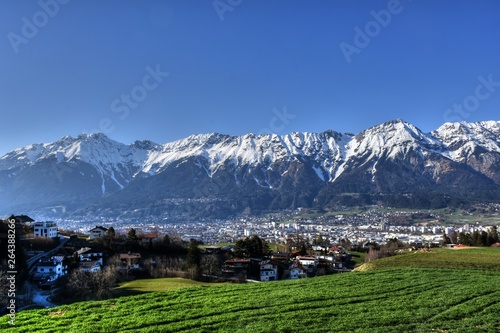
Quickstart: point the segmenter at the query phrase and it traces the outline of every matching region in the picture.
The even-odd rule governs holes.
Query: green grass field
[[[220,286],[204,286],[149,293],[96,302],[82,302],[50,309],[24,311],[17,314],[15,328],[7,324],[7,317],[1,317],[0,332],[236,332],[429,332],[499,332],[500,294],[500,276],[498,268],[500,249],[470,249],[465,250],[438,250],[428,253],[412,253],[384,259],[368,264],[368,270],[299,280],[244,284],[228,284]],[[443,263],[451,263],[448,269]]]
[[[115,288],[112,292],[115,297],[127,296],[145,293],[155,292],[176,290],[176,289],[193,287],[204,286],[215,286],[219,284],[211,283],[205,283],[182,278],[159,278],[157,279],[144,279],[136,280],[128,282],[121,283],[119,287]]]
[[[352,256],[352,257],[351,261],[355,263],[353,264],[357,266],[363,264],[365,260],[366,253],[364,252],[349,251]]]
[[[367,263],[357,269],[362,271],[388,269],[407,268],[443,268],[466,269],[473,269],[493,271],[500,271],[500,249],[494,248],[458,248],[456,249],[433,249],[428,252],[420,251],[411,252]]]

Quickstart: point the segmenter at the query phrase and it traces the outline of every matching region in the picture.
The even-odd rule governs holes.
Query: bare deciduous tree
[[[202,272],[202,274],[208,275],[210,277],[220,274],[219,261],[217,257],[218,256],[211,254],[213,255],[209,255],[205,256],[201,259],[201,263],[200,265]]]
[[[79,270],[75,270],[71,275],[68,286],[74,295],[78,295],[79,298],[86,299],[92,298],[93,295],[98,299],[102,299],[111,296],[111,289],[115,286],[117,274],[116,268],[108,267],[108,268],[95,272],[86,272]]]

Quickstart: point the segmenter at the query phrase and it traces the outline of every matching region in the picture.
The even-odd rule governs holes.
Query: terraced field
[[[495,260],[498,266],[500,253],[489,249],[437,252],[446,260],[456,261],[450,268],[405,267],[402,262],[410,263],[419,256],[407,255],[398,257],[398,267],[383,268],[379,270],[372,264],[371,270],[292,281],[188,288],[165,292],[157,292],[97,302],[83,302],[51,309],[33,310],[18,313],[15,328],[8,325],[6,317],[1,318],[0,331],[5,332],[226,332],[424,332],[500,332],[500,289],[500,274],[490,260]],[[469,267],[470,258],[477,262],[476,256],[482,252],[490,258],[473,268]],[[397,260],[393,257],[378,262]]]

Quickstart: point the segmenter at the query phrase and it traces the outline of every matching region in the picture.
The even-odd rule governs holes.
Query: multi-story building
[[[266,260],[259,263],[260,269],[260,281],[271,281],[278,280],[279,276],[278,275],[278,267],[280,263],[271,259],[272,260]]]
[[[50,238],[57,237],[57,233],[58,231],[56,223],[52,221],[45,221],[41,222],[36,222],[33,224],[34,232],[34,237],[46,237]]]

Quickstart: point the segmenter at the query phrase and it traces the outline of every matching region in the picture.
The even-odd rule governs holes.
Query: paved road
[[[27,264],[30,271],[34,266],[36,262],[40,259],[44,257],[48,257],[53,253],[57,251],[61,248],[69,241],[69,237],[65,237],[60,235],[59,237],[60,239],[60,243],[58,246],[51,250],[37,255],[27,260]]]
[[[47,298],[51,296],[50,291],[42,291],[38,289],[35,289],[32,300],[35,304],[42,306],[46,308],[51,308],[57,306],[49,301]]]
[[[32,284],[32,283],[28,281],[26,282],[31,284],[33,293],[32,299],[32,303],[48,308],[57,306],[46,299],[50,296],[50,291],[39,290],[36,285]],[[27,260],[27,264],[31,274],[35,266],[39,259],[50,256],[54,253],[60,249],[69,241],[69,237],[65,237],[60,235],[60,244],[55,248],[43,253],[37,255]],[[28,307],[32,306],[34,304],[30,304]]]

